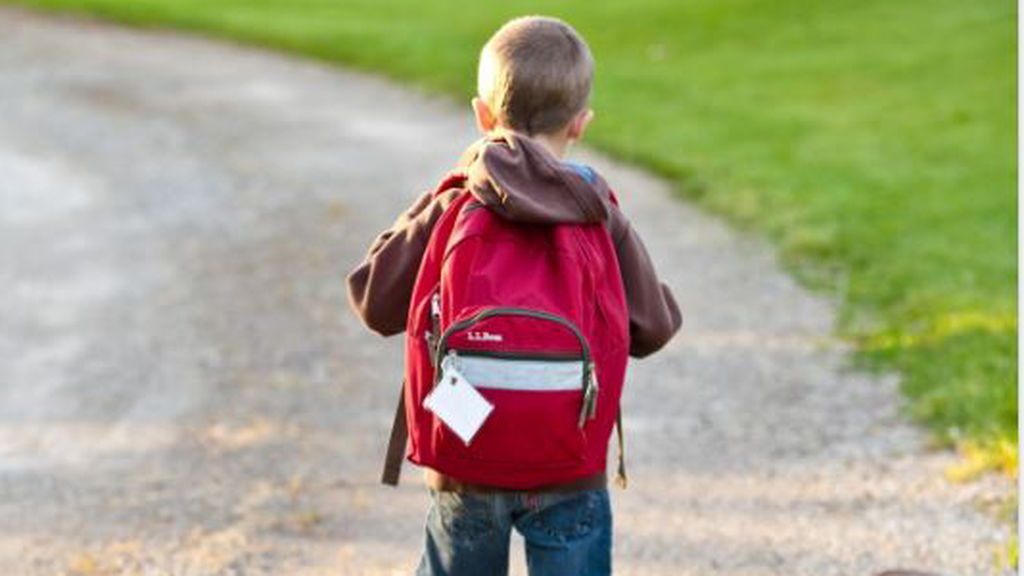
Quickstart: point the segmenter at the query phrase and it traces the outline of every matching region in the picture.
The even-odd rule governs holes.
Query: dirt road
[[[418,556],[426,498],[413,468],[397,491],[375,483],[400,376],[399,340],[381,341],[364,330],[346,308],[343,279],[378,230],[448,167],[474,135],[467,109],[407,92],[378,79],[258,51],[161,32],[128,31],[105,25],[39,17],[0,9],[0,432],[0,573],[7,575],[100,574],[250,575],[409,574]],[[959,488],[942,479],[951,455],[925,451],[925,436],[900,419],[894,378],[872,378],[846,369],[846,353],[832,338],[832,307],[783,275],[767,249],[671,198],[662,183],[584,153],[614,184],[685,311],[686,330],[662,355],[632,365],[625,403],[632,487],[614,493],[617,573],[643,575],[861,575],[901,566],[962,575],[998,574],[992,555],[1009,534],[978,506],[1013,489],[998,478]]]

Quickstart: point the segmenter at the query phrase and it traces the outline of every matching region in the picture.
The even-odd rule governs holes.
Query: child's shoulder
[[[577,161],[565,160],[563,163],[572,169],[589,184],[596,184],[598,180],[599,176],[595,170],[590,166]]]
[[[564,160],[563,164],[571,169],[600,195],[604,201],[610,203],[609,210],[611,219],[624,219],[625,217],[621,212],[618,199],[615,193],[607,182],[592,166],[573,160]]]

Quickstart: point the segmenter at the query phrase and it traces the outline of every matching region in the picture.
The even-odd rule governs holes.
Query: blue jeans
[[[525,539],[527,564],[530,576],[602,576],[611,574],[612,519],[608,491],[604,488],[564,493],[497,492],[485,493],[430,491],[431,503],[426,525],[426,546],[416,576],[499,576],[508,574],[511,528],[515,528]]]

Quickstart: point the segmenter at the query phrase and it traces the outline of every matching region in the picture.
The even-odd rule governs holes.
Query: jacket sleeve
[[[422,258],[433,227],[445,209],[458,194],[458,190],[450,190],[437,195],[426,193],[419,197],[406,212],[399,216],[389,229],[381,233],[373,243],[366,257],[347,277],[348,297],[351,308],[368,328],[384,336],[392,335],[404,332],[413,288]]]
[[[679,329],[682,323],[680,310],[668,286],[660,282],[649,255],[638,234],[618,208],[613,207],[610,217],[610,229],[617,253],[629,311],[630,355],[638,358],[650,355],[663,347]]]

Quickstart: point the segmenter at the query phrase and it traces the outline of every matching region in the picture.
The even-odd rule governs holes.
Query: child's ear
[[[472,105],[477,126],[481,133],[488,134],[497,127],[497,119],[487,104],[479,97],[472,98]]]
[[[567,136],[570,140],[577,141],[581,139],[587,128],[594,116],[594,111],[588,107],[587,109],[579,113],[570,124],[568,129]]]

